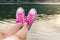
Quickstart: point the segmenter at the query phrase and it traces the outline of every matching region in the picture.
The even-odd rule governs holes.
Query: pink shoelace
[[[23,23],[23,16],[22,12],[20,13],[18,12],[16,16],[17,16],[16,22],[19,23],[19,22]]]

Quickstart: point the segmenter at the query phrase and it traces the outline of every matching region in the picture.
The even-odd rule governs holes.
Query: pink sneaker
[[[16,12],[16,23],[22,23],[23,25],[24,17],[24,13],[25,13],[23,8],[21,7],[19,7]]]
[[[36,9],[32,8],[29,12],[27,17],[25,21],[25,23],[26,21],[28,25],[28,29],[30,29],[31,26],[34,21],[35,21],[37,13]]]

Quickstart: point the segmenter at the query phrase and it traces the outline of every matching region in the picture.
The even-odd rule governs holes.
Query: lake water
[[[53,5],[49,4],[0,4],[0,19],[4,19],[15,18],[15,13],[17,8],[19,7],[23,7],[26,13],[25,14],[27,15],[29,10],[32,8],[36,8],[36,9],[39,15],[40,14],[44,14],[51,15],[56,14],[60,14],[60,5],[58,4],[54,5],[56,4]]]

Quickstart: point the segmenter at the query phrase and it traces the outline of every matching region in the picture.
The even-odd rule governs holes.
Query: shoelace
[[[27,21],[28,25],[31,25],[32,21],[33,22],[32,18],[34,17],[32,16],[34,15],[30,14],[29,13]]]
[[[16,22],[22,22],[23,24],[23,16],[22,15],[24,14],[20,13],[20,15],[18,12],[18,20],[17,18],[18,21]]]

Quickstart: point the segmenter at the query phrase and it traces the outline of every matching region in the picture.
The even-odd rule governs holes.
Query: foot
[[[31,8],[25,21],[26,23],[27,21],[28,27],[29,30],[31,26],[32,25],[36,18],[37,13],[36,9],[32,8],[32,10]]]
[[[21,7],[19,7],[16,12],[16,23],[19,23],[23,24],[24,18],[24,13],[25,13],[23,8]]]

